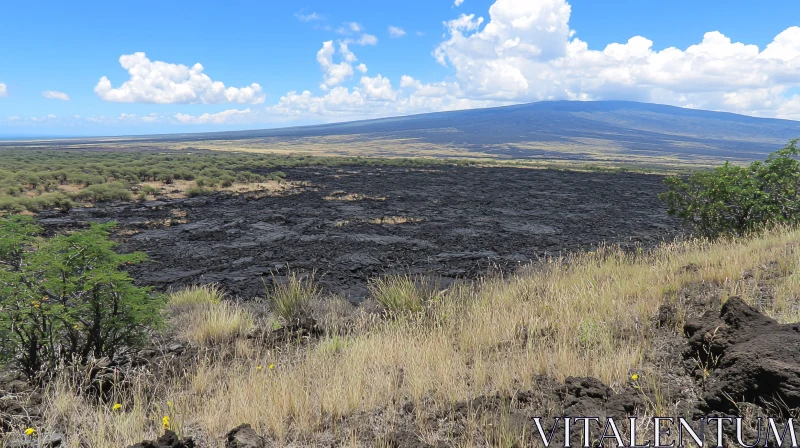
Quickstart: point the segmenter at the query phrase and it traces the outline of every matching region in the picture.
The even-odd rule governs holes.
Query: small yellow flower
[[[637,374],[633,374],[632,376],[631,374],[631,378],[634,382],[635,381],[639,379],[639,375]]]
[[[173,409],[172,408],[173,405],[171,401],[167,401],[167,403],[166,403],[169,409]]]
[[[169,416],[164,416],[162,419],[162,426],[164,430],[169,430],[170,428],[170,420]]]
[[[269,370],[270,368],[271,370],[275,368],[275,365],[274,364],[270,364],[269,366]]]
[[[76,324],[72,327],[76,330],[80,329],[79,328],[79,325],[77,324]]]
[[[36,431],[35,430],[34,428],[30,428],[30,427],[25,430],[25,434],[28,436],[30,436],[34,435]]]
[[[259,371],[262,370],[263,367],[260,365],[255,368]]]
[[[31,304],[32,305],[37,308],[40,306],[39,302],[37,301],[32,301]]]
[[[112,409],[115,411],[119,411],[122,407],[123,406],[119,403],[117,403],[113,405]]]

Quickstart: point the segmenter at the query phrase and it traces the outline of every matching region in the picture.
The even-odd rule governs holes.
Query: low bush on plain
[[[798,140],[793,140],[786,147],[769,155],[765,161],[756,161],[747,166],[738,166],[727,163],[709,172],[697,172],[686,179],[675,176],[664,179],[669,190],[659,196],[669,205],[669,214],[680,218],[696,233],[703,236],[714,237],[727,234],[741,235],[778,223],[793,225],[800,223],[800,163],[797,159],[800,153],[797,147]]]

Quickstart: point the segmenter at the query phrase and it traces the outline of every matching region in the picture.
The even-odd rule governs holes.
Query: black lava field
[[[287,180],[301,185],[281,193],[220,194],[183,199],[107,204],[61,212],[42,212],[38,219],[50,232],[84,227],[90,222],[116,221],[120,251],[146,251],[151,261],[129,268],[136,281],[162,290],[190,284],[218,282],[228,293],[245,298],[264,296],[266,285],[284,280],[289,272],[314,273],[327,292],[340,293],[357,302],[366,296],[368,279],[387,274],[431,274],[443,279],[474,278],[491,271],[508,272],[529,261],[574,250],[589,250],[603,243],[648,247],[676,236],[679,223],[666,215],[666,207],[656,196],[664,190],[661,176],[629,173],[600,173],[493,167],[472,168],[443,166],[424,168],[354,166],[350,167],[310,167],[286,169]]]

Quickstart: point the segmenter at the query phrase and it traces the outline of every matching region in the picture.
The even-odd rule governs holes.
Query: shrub
[[[149,289],[135,286],[129,275],[119,269],[121,265],[142,262],[145,258],[143,253],[118,254],[113,251],[115,244],[108,239],[113,224],[93,224],[90,229],[45,239],[40,237],[42,231],[29,216],[13,216],[0,221],[0,363],[16,362],[29,377],[43,370],[53,369],[62,361],[81,362],[93,357],[113,357],[121,347],[137,345],[145,341],[147,328],[159,325],[162,299],[150,295]]]
[[[79,200],[89,200],[97,202],[116,200],[130,200],[132,194],[126,185],[118,182],[111,182],[113,183],[97,184],[90,185],[79,192],[73,194],[73,197]]]
[[[664,179],[669,189],[659,197],[669,205],[669,215],[681,218],[693,231],[704,236],[715,237],[726,234],[742,235],[775,223],[799,224],[800,216],[800,163],[797,159],[800,152],[797,147],[798,140],[793,140],[786,147],[769,155],[765,161],[758,161],[744,167],[726,163],[710,172],[698,172],[685,179],[674,176]]]
[[[203,195],[207,195],[213,193],[213,190],[207,189],[200,186],[192,186],[187,189],[185,193],[187,197],[194,197]]]
[[[158,189],[150,185],[145,185],[141,188],[141,192],[146,195],[155,195],[160,192],[159,191]]]

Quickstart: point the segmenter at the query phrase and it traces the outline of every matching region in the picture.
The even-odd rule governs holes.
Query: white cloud
[[[350,77],[354,74],[352,63],[357,60],[355,56],[349,49],[346,42],[340,42],[339,47],[339,52],[343,60],[338,63],[333,63],[333,58],[336,52],[333,41],[326,41],[318,52],[316,57],[319,64],[324,73],[324,87],[331,87],[340,84]]]
[[[302,22],[309,22],[313,21],[322,20],[325,18],[315,12],[312,12],[308,14],[304,14],[302,10],[295,13],[295,17]]]
[[[0,97],[6,97],[7,95],[7,88],[6,84],[2,83],[0,83]]]
[[[267,117],[283,119],[316,119],[325,121],[392,116],[432,111],[453,110],[509,104],[505,102],[473,100],[464,97],[457,83],[447,83],[423,84],[406,75],[401,80],[402,91],[393,89],[389,79],[379,75],[373,77],[364,76],[360,79],[359,84],[351,89],[343,86],[336,86],[323,95],[315,95],[307,90],[300,93],[293,91],[281,97],[277,105],[266,107]]]
[[[373,35],[367,34],[366,33],[361,35],[361,37],[355,42],[362,46],[367,45],[376,45],[378,41],[377,37]]]
[[[248,108],[243,110],[232,109],[213,114],[205,113],[199,116],[194,116],[187,114],[178,113],[173,117],[180,122],[186,124],[224,124],[234,122],[243,117],[249,116],[254,113]]]
[[[339,34],[346,35],[350,35],[361,32],[364,28],[362,25],[356,22],[348,22],[339,28],[335,31]]]
[[[634,36],[625,43],[611,43],[602,50],[589,50],[587,43],[576,38],[569,26],[571,7],[565,0],[498,0],[490,7],[488,24],[473,15],[463,15],[446,23],[450,37],[436,48],[434,55],[440,63],[453,68],[466,96],[475,99],[509,100],[519,102],[554,99],[629,99],[785,118],[800,118],[797,108],[798,96],[786,97],[788,90],[800,85],[800,27],[792,27],[782,32],[764,49],[736,42],[716,31],[706,33],[701,42],[684,50],[672,47],[657,51],[653,50],[653,42],[642,36]]]
[[[357,71],[358,70],[362,73],[366,73],[368,69],[367,68],[367,67],[363,62],[356,67]]]
[[[405,35],[406,33],[402,28],[394,26],[389,26],[388,29],[390,36],[395,37],[401,37]]]
[[[190,68],[184,65],[149,60],[143,52],[120,56],[120,64],[130,73],[130,79],[126,81],[118,88],[113,88],[110,80],[104,75],[94,89],[103,100],[118,102],[132,102],[166,104],[181,103],[202,103],[207,104],[230,103],[250,103],[255,104],[264,102],[264,96],[260,85],[256,83],[241,88],[227,87],[220,81],[212,81],[210,77],[203,73],[204,67],[198,63]]]
[[[464,1],[465,0],[455,0],[453,4],[454,7],[457,7],[461,5]]]
[[[48,99],[52,99],[64,101],[69,101],[70,99],[69,95],[65,93],[56,91],[49,90],[47,91],[43,91],[42,94],[43,97]]]
[[[46,116],[36,117],[31,117],[30,120],[34,122],[42,122],[57,119],[58,117],[54,114],[50,114]]]

